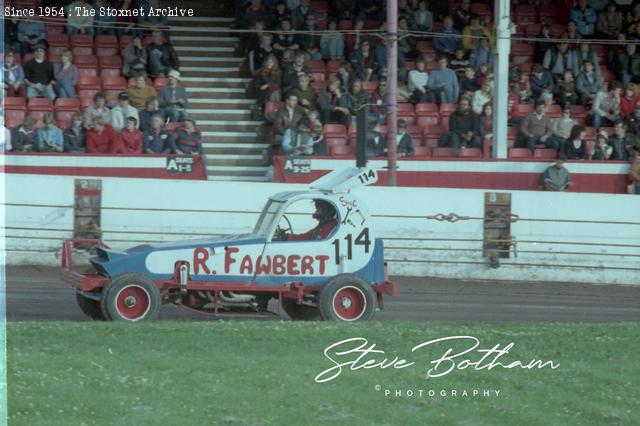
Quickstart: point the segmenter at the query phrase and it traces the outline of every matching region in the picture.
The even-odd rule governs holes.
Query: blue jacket
[[[460,33],[457,29],[453,28],[449,30],[442,28],[437,32],[437,36],[433,38],[432,46],[437,52],[442,53],[446,51],[453,53],[460,47],[462,42],[460,37]],[[445,35],[440,37],[440,34]]]
[[[175,153],[176,147],[175,142],[173,138],[167,131],[164,126],[159,133],[155,133],[152,129],[144,132],[143,150],[146,153],[148,149],[154,152],[154,153],[161,154],[168,150]]]
[[[8,84],[9,76],[9,71],[12,71],[15,77],[16,82],[23,84],[25,75],[22,66],[16,63],[9,68],[3,66],[3,76],[4,74],[3,80],[4,84]]]
[[[570,20],[575,22],[577,31],[579,33],[583,36],[587,36],[595,34],[595,25],[597,21],[597,15],[593,8],[587,6],[586,10],[582,10],[577,6],[571,10],[570,15]]]
[[[452,88],[454,93],[454,97],[458,99],[459,93],[459,86],[457,74],[453,70],[449,69],[444,70],[436,69],[430,73],[428,81],[428,87],[432,88],[437,87],[440,83],[444,83]]]
[[[538,98],[546,88],[550,93],[554,93],[554,85],[553,78],[550,72],[546,70],[543,70],[541,78],[538,78],[533,72],[530,76],[530,85],[534,98]]]
[[[488,48],[484,48],[480,46],[472,51],[469,58],[470,65],[477,71],[482,63],[486,63],[489,65],[489,69],[493,69],[494,57],[492,50]]]
[[[184,108],[184,109],[188,108],[188,97],[186,89],[182,86],[178,85],[175,88],[175,99],[173,95],[174,88],[168,84],[160,90],[159,97],[159,108],[176,107],[172,100],[173,97],[176,101],[179,99],[183,99],[184,103],[177,106]]]
[[[62,132],[58,127],[54,126],[46,126],[37,130],[36,151],[41,152],[63,152],[63,136]]]

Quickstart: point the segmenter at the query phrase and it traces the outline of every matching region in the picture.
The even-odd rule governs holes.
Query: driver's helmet
[[[314,199],[315,206],[316,210],[312,217],[322,223],[337,219],[337,212],[333,205],[329,202],[325,200],[321,199]]]

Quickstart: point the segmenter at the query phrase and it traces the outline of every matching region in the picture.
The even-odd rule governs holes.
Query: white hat
[[[168,77],[172,77],[179,81],[181,77],[179,71],[175,70],[172,69],[168,74]]]

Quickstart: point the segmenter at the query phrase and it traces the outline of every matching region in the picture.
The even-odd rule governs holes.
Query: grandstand
[[[188,114],[195,119],[200,130],[209,180],[267,180],[269,167],[264,163],[265,153],[272,147],[271,154],[281,154],[271,119],[284,104],[285,87],[281,87],[280,100],[266,100],[255,114],[255,75],[258,70],[251,67],[256,45],[250,45],[255,23],[263,21],[265,29],[277,35],[279,27],[268,22],[273,10],[252,11],[249,3],[249,11],[239,10],[236,17],[208,17],[200,16],[170,19],[170,40],[180,60],[181,84],[186,87],[189,98]],[[534,100],[531,95],[532,67],[541,62],[540,49],[545,42],[548,51],[554,50],[558,39],[564,39],[575,53],[580,36],[570,23],[573,4],[512,5],[512,20],[515,24],[509,65],[519,73],[519,79],[511,81],[510,89],[518,99],[510,115],[507,159],[492,159],[491,137],[483,137],[481,146],[447,146],[441,138],[450,130],[450,116],[457,113],[459,96],[452,102],[416,101],[405,96],[398,99],[396,116],[406,122],[413,147],[412,161],[450,161],[473,162],[502,161],[547,163],[556,156],[557,150],[541,141],[529,148],[521,141],[520,119],[534,112]],[[63,130],[70,124],[73,114],[93,104],[93,95],[102,90],[113,104],[120,93],[136,83],[122,75],[122,51],[131,41],[132,36],[90,35],[67,36],[64,22],[45,22],[48,60],[56,64],[65,49],[72,50],[74,64],[78,67],[77,98],[59,98],[52,102],[46,97],[33,98],[5,97],[5,124],[10,129],[21,124],[27,114],[35,117],[40,128],[45,112],[53,112]],[[478,16],[482,27],[490,28],[494,8],[488,3],[470,3],[468,10],[461,1],[450,2],[432,2],[433,23],[424,34],[418,33],[414,24],[409,25],[407,36],[416,44],[409,46],[399,71],[401,88],[406,88],[407,73],[416,68],[416,58],[426,59],[426,73],[437,71],[441,34],[445,14],[453,16],[456,27],[466,13],[466,20]],[[602,78],[604,95],[610,82],[621,80],[633,93],[632,105],[639,100],[640,65],[628,66],[632,73],[620,72],[611,33],[603,35],[594,32],[590,37],[600,42],[591,45],[597,61],[596,73]],[[586,158],[597,165],[602,161],[613,164],[616,158],[603,160],[593,156],[598,131],[614,137],[614,122],[623,119],[630,124],[629,133],[637,137],[638,125],[632,110],[594,124],[591,104],[575,101],[571,107],[571,118],[579,125],[585,126]],[[322,131],[326,151],[323,158],[341,160],[354,158],[356,129],[353,120],[350,125],[332,117],[324,120]],[[310,1],[318,30],[325,30],[332,18],[338,19],[337,30],[344,34],[346,44],[355,33],[357,10],[345,11],[336,10],[331,1]],[[311,85],[320,99],[331,76],[337,73],[342,59],[349,60],[352,53],[346,46],[343,58],[309,57],[306,62],[312,81]],[[622,6],[628,43],[635,44],[635,24],[640,20],[639,11]],[[377,63],[373,75],[363,78],[363,88],[373,98],[384,75],[384,67]],[[563,115],[559,95],[555,92],[550,94],[545,107],[546,115],[553,120]],[[380,28],[380,19],[371,14],[362,16],[364,37],[374,40],[371,30]],[[412,20],[419,2],[401,2],[410,5],[400,11],[400,19]],[[474,40],[474,32],[465,25],[460,30],[465,44]],[[157,91],[168,83],[164,76],[150,81]],[[619,174],[625,174],[628,157],[618,157],[621,166]],[[16,55],[16,62],[26,64],[32,54]],[[172,134],[182,123],[167,123],[167,128]],[[149,31],[145,31],[144,46],[151,42]],[[13,5],[26,6],[33,2],[20,0]],[[301,37],[305,34],[300,22],[296,22]],[[237,34],[228,31],[230,26],[242,30]],[[628,61],[640,61],[634,52]],[[386,126],[382,122],[381,133],[386,134]],[[490,74],[480,79],[492,81]],[[543,26],[548,26],[548,35],[543,31]]]

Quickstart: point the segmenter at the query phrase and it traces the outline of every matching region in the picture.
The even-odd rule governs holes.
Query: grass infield
[[[9,404],[9,425],[24,425],[288,425],[631,425],[639,422],[640,374],[638,324],[574,325],[502,325],[395,322],[352,324],[230,320],[211,322],[160,322],[140,324],[81,322],[7,323]],[[431,361],[441,357],[449,346],[456,353],[470,346],[468,341],[426,347],[412,354],[411,347],[437,337],[475,335],[484,349],[516,343],[509,353],[498,360],[504,364],[519,360],[526,364],[533,359],[553,360],[559,368],[525,369],[456,370],[440,378],[426,378]],[[345,366],[339,378],[318,385],[313,378],[333,365],[322,353],[328,345],[353,337],[364,337],[391,358],[397,355],[416,364],[402,369],[360,369],[352,372]],[[356,359],[357,355],[344,355],[340,362]],[[477,361],[482,355],[476,353],[465,358]]]

